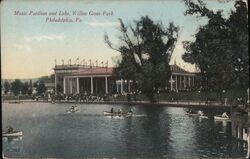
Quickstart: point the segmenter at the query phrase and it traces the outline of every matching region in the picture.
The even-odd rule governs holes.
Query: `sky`
[[[120,56],[120,53],[109,48],[104,42],[104,34],[107,33],[115,46],[119,46],[119,25],[118,18],[121,18],[125,24],[131,24],[134,20],[138,20],[142,16],[147,16],[156,22],[162,22],[166,27],[169,22],[173,22],[180,27],[180,35],[171,59],[171,65],[175,61],[177,65],[191,72],[195,71],[195,67],[183,61],[181,57],[185,51],[182,46],[182,41],[189,40],[194,40],[193,35],[197,32],[198,26],[206,24],[206,19],[198,18],[194,16],[184,16],[186,8],[182,0],[160,0],[156,1],[142,0],[139,1],[125,0],[116,1],[112,0],[103,1],[99,0],[92,1],[88,0],[78,1],[66,1],[61,0],[55,1],[15,0],[6,0],[1,3],[1,71],[2,79],[21,79],[36,78],[42,76],[47,76],[52,74],[55,63],[62,64],[63,59],[65,65],[71,58],[72,64],[79,57],[80,60],[85,59],[87,62],[90,58],[93,62],[97,59],[99,63],[108,61],[108,66],[112,67],[116,66],[115,59]],[[224,3],[220,3],[216,0],[205,1],[210,9],[217,10],[222,10],[226,17],[233,7],[233,2]],[[53,18],[73,19],[73,22],[53,22]],[[73,11],[80,11],[86,15],[73,15]],[[65,12],[70,14],[69,16]]]

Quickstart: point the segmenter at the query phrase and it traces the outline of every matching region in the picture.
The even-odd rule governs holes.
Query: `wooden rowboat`
[[[18,137],[23,135],[23,132],[21,131],[14,131],[12,132],[2,132],[2,137]]]
[[[130,116],[134,114],[130,112],[125,113],[121,113],[113,112],[113,113],[106,111],[104,111],[103,114],[107,116]]]
[[[214,119],[220,121],[231,121],[231,118],[219,116],[214,116]]]

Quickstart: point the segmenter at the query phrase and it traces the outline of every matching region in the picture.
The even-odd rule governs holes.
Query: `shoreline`
[[[127,106],[133,105],[142,106],[140,105],[154,106],[158,106],[177,107],[181,107],[202,108],[229,108],[230,110],[231,106],[232,105],[226,105],[218,103],[216,103],[206,104],[205,102],[189,101],[181,101],[169,102],[165,101],[153,103],[151,103],[147,101],[134,101],[130,102],[124,101],[85,101],[67,101],[61,100],[63,101],[55,101],[55,104],[62,104],[66,103],[79,104],[109,104],[113,105],[118,104],[129,105]],[[5,100],[1,102],[4,103],[14,104],[29,103],[49,103],[54,104],[50,102],[52,101],[42,100],[37,101],[33,100],[18,100],[20,101],[12,100]],[[16,102],[18,103],[15,103]],[[22,103],[19,103],[20,102]]]

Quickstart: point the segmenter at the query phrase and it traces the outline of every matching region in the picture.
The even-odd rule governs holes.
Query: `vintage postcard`
[[[249,82],[249,44],[248,4],[247,0],[135,0],[69,0],[47,0],[43,1],[33,0],[3,0],[1,4],[1,67],[2,153],[2,158],[119,158],[250,158],[249,138],[250,134]]]

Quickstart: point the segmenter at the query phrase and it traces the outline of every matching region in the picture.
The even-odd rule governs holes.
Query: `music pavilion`
[[[121,79],[116,81],[112,76],[113,68],[109,67],[94,66],[84,65],[79,65],[76,64],[72,65],[55,65],[54,69],[55,73],[55,90],[59,89],[60,86],[64,94],[80,94],[78,93],[87,94],[101,95],[106,94],[113,94],[117,93],[122,94],[126,93],[131,92],[132,81],[125,80]],[[172,74],[169,81],[167,86],[170,90],[174,91],[185,90],[190,90],[196,86],[195,77],[195,73],[193,73],[186,71],[175,64],[171,66]]]

